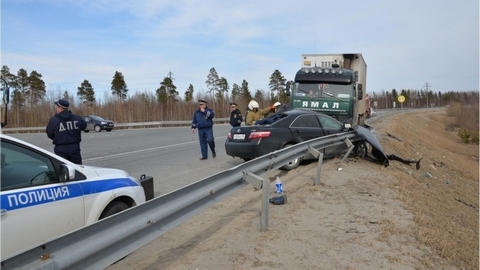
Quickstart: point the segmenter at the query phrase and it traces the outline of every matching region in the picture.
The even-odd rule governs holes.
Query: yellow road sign
[[[397,98],[400,103],[403,103],[405,101],[405,97],[403,95],[399,95],[398,98]]]

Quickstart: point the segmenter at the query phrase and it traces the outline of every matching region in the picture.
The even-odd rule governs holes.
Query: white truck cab
[[[151,194],[147,194],[141,184],[153,185],[153,177],[142,183],[122,170],[80,165],[75,164],[48,151],[18,139],[1,134],[1,189],[0,193],[1,201],[0,209],[1,219],[0,225],[1,231],[1,257],[2,261],[36,246],[40,246],[48,241],[131,207],[141,204],[153,196],[153,189]]]

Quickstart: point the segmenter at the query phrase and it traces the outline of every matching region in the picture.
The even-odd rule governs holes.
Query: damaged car
[[[296,109],[292,109],[271,115],[251,126],[233,127],[229,133],[225,143],[226,154],[233,157],[241,158],[247,161],[298,143],[329,135],[347,132],[352,130],[350,127],[343,124],[332,117],[320,112]],[[381,159],[383,155],[388,165],[388,159],[384,154],[380,144],[371,131],[363,127],[358,127],[354,129],[359,129],[355,138],[351,140],[354,145],[353,154],[359,158],[363,158],[367,155],[368,149],[368,143],[376,147],[376,153]],[[348,149],[346,144],[328,147],[322,150],[325,158],[332,158],[347,152]],[[313,155],[307,155],[302,158],[293,160],[281,169],[292,170],[299,166],[300,162],[307,159],[314,159]]]

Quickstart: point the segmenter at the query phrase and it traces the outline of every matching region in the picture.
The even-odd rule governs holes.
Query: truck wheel
[[[102,213],[99,219],[101,220],[102,219],[107,217],[125,210],[129,208],[127,204],[123,202],[119,201],[116,201],[112,202],[108,205],[107,206]]]
[[[356,143],[354,149],[354,155],[360,158],[364,158],[367,154],[368,149],[367,145],[365,141],[361,141],[361,142]]]
[[[97,132],[101,132],[101,127],[99,125],[95,125],[94,128],[95,131]]]
[[[286,171],[292,170],[298,167],[301,161],[301,159],[299,158],[292,160],[288,163],[279,169],[283,170],[287,170]],[[284,148],[291,146],[291,144],[288,144],[283,147]]]

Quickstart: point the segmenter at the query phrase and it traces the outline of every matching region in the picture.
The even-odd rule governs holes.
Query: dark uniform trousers
[[[213,154],[214,152],[215,154],[215,142],[213,138],[213,129],[214,128],[211,127],[207,128],[200,128],[198,129],[198,133],[201,149],[202,156],[203,158],[207,158],[208,156],[208,152],[207,143],[210,148]]]
[[[82,158],[80,152],[80,148],[79,144],[63,144],[61,145],[55,145],[54,150],[55,154],[64,158],[76,164],[82,164]]]

